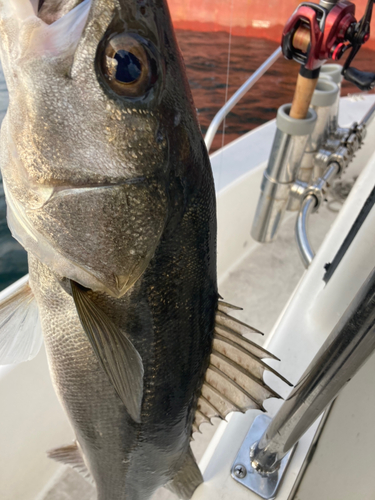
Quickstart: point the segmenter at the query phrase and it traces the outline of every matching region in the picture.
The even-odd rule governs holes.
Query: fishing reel
[[[368,0],[364,16],[358,22],[355,17],[355,5],[347,0],[335,2],[331,9],[322,6],[328,2],[321,2],[322,5],[306,2],[300,4],[285,26],[282,37],[282,48],[284,56],[288,59],[292,59],[301,64],[305,72],[312,74],[318,73],[321,66],[328,59],[339,60],[347,50],[352,49],[343,67],[342,73],[345,79],[353,83],[362,90],[371,90],[375,85],[375,74],[361,71],[350,66],[353,60],[363,44],[370,38],[370,24],[374,0]]]

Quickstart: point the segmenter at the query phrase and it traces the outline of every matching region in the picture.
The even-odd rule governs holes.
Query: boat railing
[[[242,98],[279,58],[282,53],[281,46],[273,52],[273,53],[247,80],[224,105],[214,117],[205,135],[205,141],[208,152],[211,147],[214,138],[220,125],[229,113]]]

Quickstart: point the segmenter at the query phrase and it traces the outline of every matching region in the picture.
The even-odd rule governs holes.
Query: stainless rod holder
[[[310,214],[313,212],[317,204],[317,201],[314,195],[308,195],[303,201],[299,212],[297,217],[296,224],[296,235],[297,247],[303,263],[306,269],[308,268],[315,256],[315,253],[311,245],[307,230],[308,230],[308,223]]]
[[[249,451],[254,443],[258,442],[264,432],[271,422],[271,418],[265,414],[261,414],[256,417],[245,439],[242,444],[232,467],[232,477],[238,482],[252,491],[256,493],[264,499],[269,500],[274,498],[283,477],[283,475],[293,454],[293,449],[282,459],[279,469],[270,475],[257,473],[253,468],[251,463],[252,459]]]
[[[360,123],[360,125],[365,125],[363,126],[368,127],[371,123],[373,120],[375,116],[375,103],[374,103],[364,117]]]
[[[338,86],[341,91],[341,85],[343,78],[342,71],[343,67],[339,64],[338,64],[328,63],[330,64],[325,64],[321,67],[320,72],[319,78],[327,78],[331,80],[338,85]]]
[[[282,460],[329,404],[375,350],[375,268],[362,286],[294,389],[285,401],[276,415],[257,443],[252,445],[252,468],[262,474],[272,474],[277,471]]]
[[[338,110],[339,88],[337,84],[332,80],[324,79],[319,79],[311,102],[311,106],[317,114],[317,119],[315,127],[308,141],[304,155],[303,155],[297,177],[299,182],[309,183],[312,181],[314,169],[314,159],[322,145],[333,131],[337,129],[338,121]],[[288,205],[288,210],[295,211],[300,210],[300,200],[296,199],[292,197]]]
[[[316,181],[314,185],[309,188],[302,202],[300,210],[297,217],[295,230],[297,245],[301,258],[306,268],[308,268],[315,256],[315,253],[311,245],[308,235],[308,221],[310,214],[316,211],[319,207],[322,200],[324,188],[328,185],[332,178],[336,176],[340,171],[340,167],[338,163],[332,162],[327,168],[323,176]]]
[[[325,168],[324,174],[316,180],[312,186],[308,186],[308,184],[297,181],[291,191],[291,200],[295,199],[301,206],[297,217],[295,229],[297,245],[301,258],[307,269],[316,255],[310,243],[308,235],[308,222],[310,214],[316,211],[322,202],[323,192],[333,178],[346,168],[355,153],[361,145],[366,135],[366,129],[374,118],[375,114],[375,105],[374,103],[359,124],[350,129],[340,129],[343,133],[339,142],[339,146],[336,151],[328,151],[322,150],[315,157],[315,165],[320,171]],[[323,161],[324,167],[320,166],[317,157],[328,159],[328,165]]]
[[[277,114],[277,128],[268,165],[264,173],[261,188],[261,192],[251,233],[254,239],[261,242],[269,242],[274,239],[288,203],[290,190],[296,180],[297,174],[307,143],[316,123],[316,112],[310,108],[306,119],[300,120],[289,117],[291,103],[280,107]]]

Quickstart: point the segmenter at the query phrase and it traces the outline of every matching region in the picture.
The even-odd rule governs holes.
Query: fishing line
[[[230,26],[229,34],[228,47],[227,72],[226,79],[225,101],[225,106],[228,100],[229,83],[230,67],[231,53],[232,37],[232,30],[233,12],[234,0],[231,0],[231,5]],[[221,147],[225,146],[224,145],[225,133],[226,117],[225,115],[223,122],[223,129],[222,142]]]
[[[234,0],[231,0],[230,23],[229,30],[228,47],[227,70],[226,79],[225,96],[225,100],[224,107],[228,101],[229,85],[230,66],[231,56],[232,36],[233,14]],[[223,121],[223,128],[221,146],[221,150],[224,146],[225,137],[226,119],[226,114]],[[223,153],[221,153],[219,173],[219,187],[221,183],[222,166],[223,162]]]

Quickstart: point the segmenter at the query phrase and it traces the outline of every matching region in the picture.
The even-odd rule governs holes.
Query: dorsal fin
[[[28,276],[26,276],[12,285],[13,291],[10,295],[6,290],[0,293],[0,365],[19,363],[34,358],[39,351],[43,341],[39,317],[39,313],[37,304],[28,282]]]
[[[227,313],[231,310],[242,310],[225,302],[219,301],[215,322],[215,329],[210,362],[201,391],[201,395],[198,399],[196,415],[193,423],[192,432],[200,431],[200,426],[204,423],[210,423],[213,417],[225,418],[229,412],[236,411],[244,412],[250,409],[258,409],[265,411],[263,405],[264,401],[271,397],[281,398],[278,394],[263,381],[264,371],[270,371],[290,386],[292,384],[261,360],[265,358],[278,359],[274,355],[244,337],[243,334],[251,332],[260,333],[259,331],[232,317]]]
[[[94,485],[93,479],[86,465],[84,460],[83,455],[80,450],[78,443],[75,440],[72,444],[51,450],[47,452],[47,456],[52,459],[63,464],[71,467],[81,474],[90,484]]]

